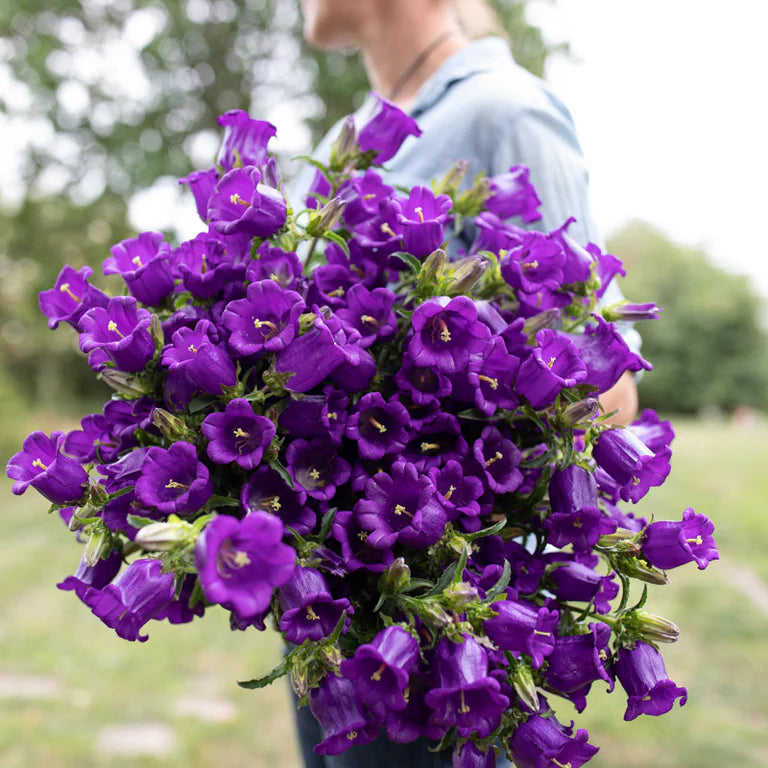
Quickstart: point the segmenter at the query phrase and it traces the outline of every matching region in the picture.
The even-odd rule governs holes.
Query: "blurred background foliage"
[[[303,44],[298,0],[57,0],[25,0],[24,4],[0,3],[0,129],[29,134],[18,160],[18,174],[0,185],[0,355],[5,362],[0,373],[0,401],[4,413],[26,403],[61,408],[64,403],[85,399],[97,403],[103,391],[79,360],[73,333],[51,334],[37,312],[36,293],[51,286],[64,263],[93,265],[96,282],[109,287],[98,269],[111,244],[135,234],[128,218],[130,200],[159,180],[171,185],[194,169],[208,166],[219,142],[216,116],[238,106],[278,124],[301,123],[293,138],[307,146],[361,102],[368,87],[358,57],[354,52],[317,53]],[[759,300],[743,280],[729,276],[709,265],[702,254],[669,243],[663,235],[636,224],[613,238],[612,247],[633,266],[626,293],[635,300],[656,300],[667,308],[662,327],[645,326],[646,354],[661,370],[642,384],[644,403],[664,410],[729,409],[739,405],[766,406],[766,338],[759,325]],[[525,14],[531,3],[551,0],[490,0],[518,61],[537,75],[545,75],[548,57],[568,51],[565,40],[552,45]]]

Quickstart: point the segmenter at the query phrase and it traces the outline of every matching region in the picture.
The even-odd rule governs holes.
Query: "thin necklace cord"
[[[390,101],[395,99],[402,89],[412,77],[425,62],[429,55],[434,52],[440,44],[454,34],[454,30],[449,29],[443,32],[426,46],[397,80],[387,97]]]

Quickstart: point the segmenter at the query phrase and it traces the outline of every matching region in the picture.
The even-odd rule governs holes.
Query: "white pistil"
[[[114,320],[110,320],[107,327],[109,331],[117,333],[120,338],[126,338],[119,330],[115,321]]]
[[[539,264],[537,260],[532,260],[534,261],[526,262],[522,263],[522,268],[527,269],[534,269],[539,267]]]
[[[391,237],[397,237],[396,233],[392,229],[390,225],[386,221],[380,225],[380,229],[382,233],[389,235]]]
[[[423,454],[431,450],[440,450],[440,445],[436,443],[422,442],[420,445],[420,449]]]
[[[135,256],[131,260],[133,264],[139,268],[143,266],[141,259],[139,256]]]
[[[190,486],[182,484],[172,479],[171,478],[164,488],[171,489],[188,489]]]
[[[503,454],[501,452],[497,451],[494,456],[485,461],[485,466],[487,467],[499,460],[503,458]]]
[[[465,714],[470,711],[470,707],[466,704],[464,696],[465,696],[463,688],[460,692],[460,698],[461,706],[457,708],[457,712],[461,714]]]
[[[548,368],[550,368],[551,369],[556,361],[556,357],[552,356],[547,363]]]
[[[370,315],[365,314],[361,316],[361,322],[365,323],[374,327],[378,327],[378,321]]]
[[[70,288],[69,283],[63,283],[60,287],[60,292],[64,293],[74,300],[74,301],[81,304],[81,298],[76,295]]]
[[[498,381],[496,378],[492,378],[481,374],[477,376],[479,380],[488,383],[494,391],[498,389]]]
[[[310,603],[306,608],[306,619],[313,621],[318,621],[320,617],[316,613]]]
[[[194,354],[196,354],[198,353],[198,349],[192,344],[191,343],[188,347],[188,351]]]
[[[423,210],[421,207],[415,207],[414,211],[417,215],[420,223],[424,223],[424,219]]]
[[[37,467],[45,471],[49,470],[48,469],[48,466],[44,464],[40,458],[36,458],[32,463],[32,467]]]
[[[698,536],[694,538],[690,538],[686,539],[686,543],[692,544],[701,545],[703,544],[703,540],[701,535],[698,535]]]
[[[559,761],[554,758],[551,758],[552,763],[559,768],[572,768],[572,766],[571,762],[569,762],[565,764],[560,763]]]
[[[538,635],[545,636],[549,637],[552,634],[549,632],[547,632],[539,630],[535,630],[534,629],[533,634]]]
[[[250,207],[250,203],[242,198],[240,196],[238,193],[235,193],[230,196],[230,202],[233,204],[237,204],[242,205],[246,207]]]
[[[338,416],[336,412],[329,412],[326,417],[330,420],[337,420]]]
[[[372,674],[370,679],[379,682],[381,679],[381,674],[387,667],[386,663],[382,663],[376,671]]]
[[[379,433],[383,434],[387,432],[387,427],[374,418],[369,418],[369,423],[378,429]]]
[[[400,516],[404,514],[410,518],[412,518],[413,514],[407,511],[407,510],[402,504],[397,504],[394,508],[394,514]]]
[[[454,485],[450,485],[450,486],[444,497],[446,501],[449,501],[456,488]]]

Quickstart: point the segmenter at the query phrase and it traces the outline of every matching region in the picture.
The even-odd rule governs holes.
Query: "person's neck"
[[[397,105],[406,110],[410,107],[423,83],[433,75],[447,58],[467,44],[468,40],[450,13],[436,12],[427,18],[422,15],[409,19],[409,4],[403,2],[396,13],[390,13],[372,23],[363,34],[359,46],[363,62],[372,88],[383,97],[392,99]]]

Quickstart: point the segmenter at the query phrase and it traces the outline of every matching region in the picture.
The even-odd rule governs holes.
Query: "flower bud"
[[[429,255],[424,261],[418,276],[418,280],[420,284],[428,283],[440,278],[447,261],[446,252],[442,249],[438,248]]]
[[[95,567],[105,553],[111,546],[110,536],[107,531],[102,529],[92,532],[86,545],[83,559],[86,565],[90,567]]]
[[[653,643],[673,643],[678,640],[680,632],[679,628],[672,621],[660,616],[639,609],[629,612],[622,617],[622,625],[637,635],[640,639]]]
[[[170,440],[177,441],[187,440],[189,434],[189,430],[184,421],[161,408],[155,408],[152,415],[153,422],[164,436]]]
[[[664,572],[652,566],[647,564],[636,557],[626,557],[619,560],[616,567],[625,575],[653,585],[667,585],[669,582]]]
[[[309,693],[309,685],[307,668],[303,665],[297,666],[290,670],[290,681],[292,689],[298,698],[301,698],[305,696]]]
[[[153,340],[155,343],[156,350],[161,350],[165,344],[165,338],[160,319],[156,314],[152,314],[151,317],[149,330]]]
[[[431,626],[437,629],[442,629],[450,625],[452,622],[450,615],[438,604],[433,602],[425,602],[419,606],[419,614],[424,621]]]
[[[453,198],[457,195],[460,186],[467,172],[469,165],[468,161],[464,160],[459,160],[454,163],[444,175],[437,182],[433,190],[435,195],[446,194]]]
[[[485,202],[491,193],[489,180],[486,176],[476,180],[471,188],[455,196],[453,209],[455,212],[468,217],[473,217],[479,214],[482,210]]]
[[[332,229],[338,224],[346,204],[340,197],[334,197],[320,209],[311,215],[305,231],[310,235],[315,237],[320,236],[327,231]]]
[[[106,505],[109,500],[109,496],[103,484],[91,482],[90,487],[89,502],[96,507],[100,508]]]
[[[561,419],[563,423],[569,426],[574,426],[584,421],[590,420],[596,416],[599,411],[599,402],[597,398],[593,397],[588,397],[583,400],[570,404],[561,412]]]
[[[515,691],[526,706],[535,712],[539,710],[539,699],[531,667],[526,663],[519,662],[510,680]]]
[[[523,328],[523,332],[530,335],[534,335],[540,330],[547,328],[553,328],[556,324],[560,316],[559,309],[551,308],[542,312],[527,319]]]
[[[149,393],[145,387],[137,376],[117,370],[111,369],[106,369],[100,372],[100,377],[106,384],[119,393],[133,400]]]
[[[392,592],[401,592],[410,582],[411,572],[403,557],[398,557],[393,562],[383,576],[383,582],[385,587]]]
[[[454,282],[450,287],[449,293],[452,295],[469,293],[486,272],[489,266],[488,262],[478,256],[474,256],[466,259],[457,266],[453,273]]]
[[[622,301],[602,308],[602,314],[605,320],[609,322],[616,321],[622,321],[633,322],[647,320],[658,319],[662,308],[652,302],[641,304],[632,303],[628,301]]]
[[[320,650],[319,657],[329,668],[339,670],[343,657],[340,649],[334,645],[327,645]]]
[[[152,523],[140,528],[135,537],[135,542],[140,545],[143,549],[151,551],[169,551],[193,544],[191,533],[193,527],[184,521]]]
[[[456,612],[460,612],[469,605],[475,602],[480,598],[476,588],[464,582],[461,582],[450,587],[443,592],[444,598],[450,609]]]
[[[357,137],[353,115],[348,115],[344,120],[339,134],[331,146],[329,168],[334,171],[341,171],[355,153],[357,149]]]

